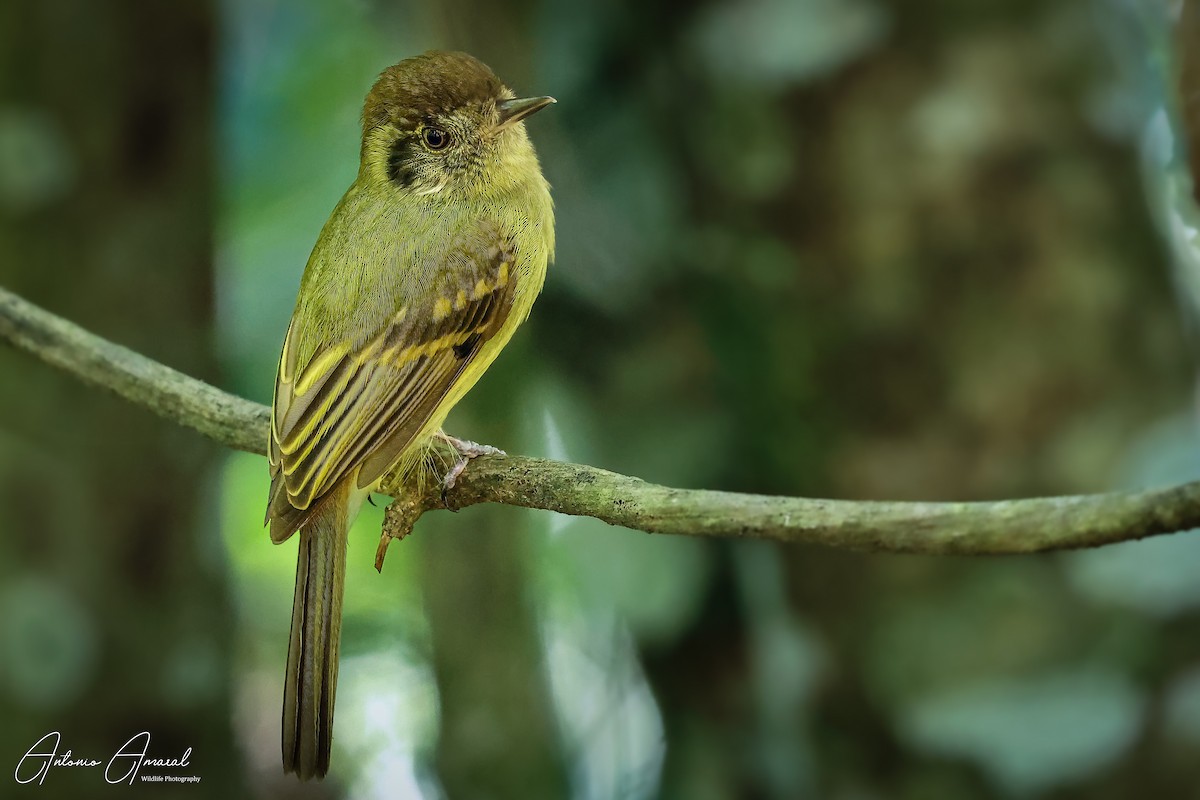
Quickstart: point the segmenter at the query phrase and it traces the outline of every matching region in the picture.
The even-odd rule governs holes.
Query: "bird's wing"
[[[302,525],[330,489],[362,465],[358,480],[360,488],[374,482],[410,447],[484,345],[501,330],[512,309],[518,280],[514,270],[515,253],[510,241],[495,235],[488,245],[473,237],[471,245],[448,252],[443,290],[430,297],[402,307],[372,336],[357,348],[349,341],[330,342],[316,350],[302,366],[297,366],[295,316],[286,339],[277,376],[271,428],[270,457],[272,484],[267,514],[273,541],[283,541]]]

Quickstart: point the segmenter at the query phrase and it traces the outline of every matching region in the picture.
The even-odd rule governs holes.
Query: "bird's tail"
[[[329,769],[338,666],[338,658],[345,572],[350,484],[344,481],[324,498],[320,507],[301,529],[284,696],[282,746],[285,771],[294,772],[303,780],[324,776]]]

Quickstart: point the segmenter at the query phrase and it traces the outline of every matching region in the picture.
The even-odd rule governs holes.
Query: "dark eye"
[[[450,137],[448,133],[440,128],[432,127],[428,127],[424,129],[423,135],[424,141],[428,147],[434,150],[438,150],[442,149],[448,145],[450,141]]]

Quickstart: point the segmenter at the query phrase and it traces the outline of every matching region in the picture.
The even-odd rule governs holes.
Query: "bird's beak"
[[[544,108],[557,102],[554,97],[543,96],[538,97],[507,99],[497,103],[497,109],[499,113],[499,122],[494,130],[498,131],[505,129]]]

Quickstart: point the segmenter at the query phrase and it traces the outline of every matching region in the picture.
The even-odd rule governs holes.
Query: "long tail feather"
[[[286,772],[294,772],[303,780],[324,776],[329,769],[338,668],[338,657],[346,560],[349,482],[342,482],[301,530],[283,708],[283,761]]]

